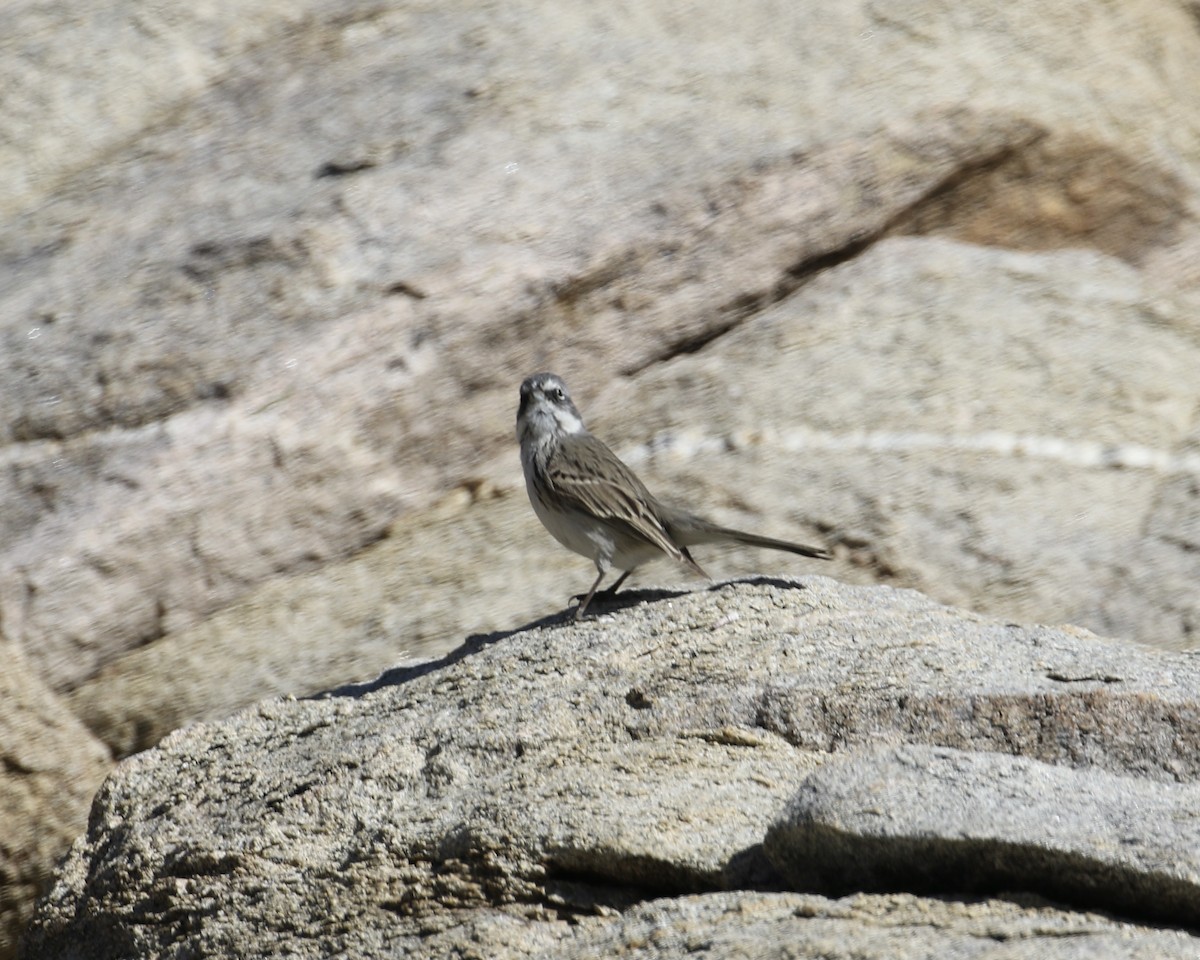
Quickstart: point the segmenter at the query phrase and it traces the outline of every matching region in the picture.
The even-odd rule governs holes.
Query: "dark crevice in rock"
[[[211,284],[221,274],[239,270],[251,270],[268,265],[277,265],[299,269],[305,265],[310,256],[302,240],[296,237],[264,235],[215,239],[196,242],[189,251],[187,259],[179,268],[184,275],[203,285]]]
[[[1191,541],[1182,537],[1166,535],[1161,535],[1156,538],[1161,542],[1188,554],[1195,553],[1200,553],[1200,544]]]
[[[787,270],[784,280],[776,290],[771,303],[781,301],[795,292],[808,280],[820,273],[838,266],[862,254],[884,235],[882,231],[866,237],[858,238],[837,249],[794,265]]]
[[[746,317],[758,310],[752,310],[740,315],[736,315],[723,324],[709,328],[701,333],[672,344],[667,350],[658,353],[635,366],[622,370],[622,374],[628,377],[633,377],[650,367],[667,362],[677,357],[698,352],[738,327]]]
[[[318,168],[314,175],[315,179],[331,178],[347,176],[367,170],[372,169],[377,166],[377,161],[366,157],[327,161]]]
[[[1188,0],[1184,5],[1184,10],[1192,17],[1197,34],[1200,35],[1200,0]]]
[[[1187,217],[1186,187],[1174,173],[1141,157],[1129,156],[1110,143],[1072,135],[1040,136],[1032,142],[997,155],[992,161],[961,170],[899,218],[892,229],[899,234],[948,236],[964,242],[1019,250],[1040,251],[1067,248],[1091,248],[1138,266],[1149,253],[1174,244]]]
[[[0,754],[0,768],[7,774],[19,776],[26,776],[34,774],[37,770],[25,764],[10,754]]]
[[[753,890],[761,892],[777,892],[787,889],[780,874],[767,857],[761,844],[756,844],[733,857],[719,874],[697,871],[678,864],[649,857],[614,857],[601,851],[573,851],[568,855],[559,852],[548,859],[541,884],[549,904],[567,913],[593,913],[600,907],[624,911],[637,904],[666,897],[682,896],[732,890]]]
[[[1195,931],[1197,924],[1194,886],[1172,877],[1151,875],[1133,868],[1123,870],[1071,850],[1049,850],[1037,845],[973,839],[959,840],[939,836],[871,837],[840,831],[825,824],[812,824],[790,839],[795,851],[791,873],[794,890],[837,897],[866,892],[906,893],[957,898],[972,896],[1011,898],[1026,893],[1089,911],[1102,910],[1132,922],[1162,922]]]
[[[580,903],[603,903],[606,897],[619,899],[626,906],[654,898],[708,892],[722,887],[715,878],[697,872],[679,864],[646,856],[616,856],[597,850],[555,851],[548,856],[542,886],[560,892],[569,888],[589,893]]]
[[[556,870],[542,882],[544,897],[539,903],[556,911],[562,919],[612,910],[623,911],[639,904],[654,900],[665,895],[661,890],[633,886],[628,884],[616,883],[603,876]]]
[[[787,886],[782,875],[768,857],[762,844],[758,843],[732,856],[722,871],[722,888],[727,889],[742,889],[766,892],[787,890]]]
[[[965,185],[977,182],[997,170],[1007,166],[1046,136],[1044,131],[1032,128],[1023,130],[1010,141],[975,160],[964,160],[948,175],[935,183],[912,202],[904,206],[881,223],[854,233],[841,244],[811,256],[807,256],[784,269],[771,288],[743,292],[717,308],[719,319],[701,332],[678,340],[656,354],[620,371],[625,376],[633,376],[656,364],[669,361],[679,356],[698,352],[737,328],[748,319],[787,299],[815,277],[860,256],[881,240],[898,233],[914,232],[907,226],[919,220],[922,211],[943,201]],[[607,282],[614,267],[611,263],[607,271],[598,271],[581,289],[590,290]],[[737,213],[736,208],[730,211],[714,208],[711,212],[714,218],[728,212]],[[792,160],[800,164],[808,162],[806,157],[797,157]]]
[[[393,282],[384,288],[384,293],[390,295],[402,295],[415,300],[423,300],[428,298],[429,294],[422,289],[406,281],[401,280]],[[413,345],[420,346],[420,341],[418,338]],[[395,365],[397,361],[392,361],[391,365]]]
[[[1061,671],[1049,671],[1044,675],[1051,680],[1063,683],[1085,683],[1098,682],[1108,684],[1123,683],[1123,678],[1118,676],[1106,674],[1068,674]]]
[[[787,269],[776,286],[768,291],[743,293],[718,308],[722,321],[699,333],[675,342],[667,349],[632,367],[622,370],[622,374],[631,377],[650,367],[682,356],[699,352],[739,327],[747,320],[789,297],[814,276],[859,256],[881,237],[877,234],[868,238],[858,239],[844,246],[797,264]]]

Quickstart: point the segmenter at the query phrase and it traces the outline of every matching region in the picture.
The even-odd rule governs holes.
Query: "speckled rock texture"
[[[1200,902],[1195,828],[1200,659],[1071,631],[1019,626],[943,607],[916,593],[815,578],[734,582],[691,593],[621,595],[580,625],[557,618],[516,632],[475,636],[449,655],[309,700],[267,700],[227,720],[187,728],[117,767],[97,796],[87,834],[75,845],[32,928],[26,951],[40,958],[217,956],[236,943],[240,957],[402,956],[684,955],[693,943],[738,945],[749,955],[788,956],[1080,956],[1080,943],[1103,956],[1185,956],[1200,944],[1186,929]],[[993,955],[967,947],[987,924],[1004,949]],[[927,856],[909,872],[897,862],[906,851]],[[913,937],[899,954],[899,925]]]
[[[1012,0],[711,4],[618,0],[600,6],[525,0],[499,5],[443,0],[212,0],[201,5],[17,0],[0,8],[0,588],[0,659],[32,680],[20,703],[51,696],[88,728],[72,763],[87,769],[99,739],[113,763],[188,723],[219,718],[265,697],[311,694],[560,610],[591,576],[536,525],[525,501],[511,433],[519,381],[547,367],[566,377],[591,425],[661,493],[740,526],[831,546],[837,559],[827,566],[750,551],[711,552],[701,561],[713,575],[829,573],[844,582],[916,588],[939,601],[1022,622],[1067,623],[1161,647],[1195,648],[1200,628],[1200,16],[1195,0]],[[34,838],[28,876],[47,877],[73,829],[17,805],[0,834]],[[677,570],[639,572],[638,584],[688,585]],[[0,960],[18,931],[0,913]]]

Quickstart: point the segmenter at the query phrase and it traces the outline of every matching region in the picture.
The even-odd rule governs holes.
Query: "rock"
[[[769,830],[763,846],[767,855],[796,889],[961,891],[995,893],[1012,889],[1034,891],[1056,899],[1190,926],[1200,910],[1200,790],[1193,784],[1167,786],[1089,769],[1071,769],[996,753],[983,754],[922,746],[907,746],[880,754],[827,763],[807,779],[782,819]]]
[[[91,796],[112,764],[105,749],[13,653],[0,647],[5,662],[0,674],[0,960],[14,958],[18,937],[32,915],[35,898],[47,890],[55,867],[85,822]]]
[[[942,953],[988,928],[1026,939],[1007,956],[1037,955],[1035,945],[1060,950],[1065,930],[1124,955],[1183,955],[1198,944],[1189,934],[1123,924],[1078,912],[1102,907],[1081,891],[1073,911],[1042,905],[1007,887],[1008,902],[992,908],[961,884],[937,887],[942,904],[917,897],[851,900],[749,893],[788,885],[769,860],[771,830],[806,780],[834,753],[851,757],[889,743],[949,746],[1055,765],[1047,776],[1079,779],[1105,770],[1160,806],[1200,773],[1191,743],[1178,732],[1200,705],[1200,664],[1193,658],[1071,632],[1006,624],[948,609],[910,591],[844,586],[816,576],[802,581],[751,580],[687,594],[630,592],[577,626],[561,620],[510,633],[477,637],[441,660],[395,669],[370,684],[343,687],[319,699],[266,701],[226,721],[192,726],[122,763],[97,795],[87,836],[76,845],[36,919],[26,948],[37,957],[212,955],[236,941],[242,956],[453,952],[467,947],[492,957],[550,954],[573,942],[583,956],[647,935],[657,916],[667,917],[667,941],[757,942],[795,931],[814,956],[830,941],[888,952],[897,923]],[[1068,862],[1080,837],[1065,831],[1052,855]],[[1120,902],[1122,915],[1149,920],[1135,895]],[[1150,859],[1128,869],[1146,883]]]
[[[1200,617],[1187,541],[1191,483],[1178,433],[1190,416],[1200,351],[1183,333],[1184,318],[1162,307],[1161,323],[1142,324],[1137,304],[1150,294],[1134,270],[1109,258],[1073,252],[1037,256],[918,238],[893,238],[811,282],[801,293],[724,338],[722,351],[680,358],[586,403],[584,413],[661,494],[701,506],[731,524],[793,537],[841,542],[838,576],[911,585],[999,615],[1070,619],[1159,644],[1186,635],[1191,616]],[[216,718],[263,693],[301,695],[388,667],[401,654],[430,656],[467,631],[489,631],[559,609],[591,580],[591,565],[560,550],[531,515],[513,450],[480,469],[487,481],[402,516],[380,540],[343,561],[266,584],[193,627],[175,630],[113,662],[69,694],[69,701],[119,755],[142,749],[189,719]],[[757,551],[709,551],[702,561],[720,574],[823,569],[821,565]],[[1087,324],[1063,322],[1055,303],[1091,290]],[[871,317],[894,312],[897,342],[877,345]],[[1030,370],[1021,345],[1031,341],[1053,362]],[[804,420],[764,428],[799,402]],[[800,362],[811,370],[799,400],[793,372]],[[643,576],[687,581],[664,563]],[[874,424],[869,432],[852,428],[856,416]],[[956,416],[962,427],[948,433],[940,426]],[[1086,402],[1081,391],[1106,397],[1103,403]],[[1090,509],[1074,509],[1084,490]]]
[[[793,296],[722,338],[721,348],[680,358],[606,391],[594,428],[619,445],[638,444],[632,458],[651,486],[697,503],[726,505],[728,521],[775,530],[815,528],[843,546],[841,576],[911,587],[969,608],[1008,618],[1070,623],[1159,645],[1187,645],[1200,619],[1195,521],[1200,515],[1200,446],[1194,416],[1200,348],[1186,302],[1158,296],[1137,269],[1085,250],[1036,254],[922,238],[890,238],[816,278]]]
[[[304,693],[387,668],[403,650],[434,656],[461,638],[557,611],[588,576],[523,514],[511,436],[514,386],[534,368],[565,374],[605,437],[636,458],[652,487],[751,527],[835,545],[839,579],[906,586],[1007,618],[1065,622],[1166,646],[1194,646],[1197,626],[1197,310],[1200,306],[1200,44],[1193,2],[1015,3],[792,5],[752,3],[684,15],[669,2],[582,12],[535,0],[495,9],[467,3],[210,3],[191,9],[50,1],[0,10],[0,315],[0,640],[121,753],[270,693]],[[721,574],[812,569],[737,551],[705,564]],[[448,521],[445,501],[482,488],[499,494]]]
[[[607,16],[582,30],[571,15],[528,2],[501,23],[470,5],[421,8],[308,4],[281,10],[260,2],[234,27],[213,16],[104,22],[102,52],[136,38],[138,55],[115,65],[62,54],[83,26],[72,9],[14,13],[12,37],[42,36],[16,116],[49,113],[20,169],[54,160],[56,190],[14,187],[8,203],[22,212],[0,234],[0,307],[13,319],[0,352],[0,379],[10,386],[0,434],[0,607],[8,634],[57,691],[73,690],[125,653],[195,627],[268,582],[344,561],[377,540],[399,514],[433,505],[509,442],[512,386],[534,366],[588,373],[587,392],[622,374],[640,381],[679,356],[723,354],[726,336],[834,265],[856,260],[889,233],[919,233],[1038,251],[1083,246],[1147,272],[1131,312],[1185,316],[1163,275],[1142,264],[1177,262],[1199,233],[1200,127],[1194,120],[1200,46],[1184,10],[1147,0],[1108,14],[1076,2],[1047,23],[1040,5],[961,5],[953,16],[879,17],[865,6],[824,14],[752,4],[734,18],[715,11],[681,25],[673,6],[651,4],[638,19]],[[863,564],[884,580],[895,552],[898,580],[964,603],[979,593],[1014,616],[1065,619],[1107,591],[1087,579],[1086,543],[1069,543],[1052,567],[1079,577],[1060,616],[1030,577],[994,571],[986,541],[968,564],[908,555],[909,544],[871,541]],[[78,99],[35,101],[47,72],[104,107],[102,129],[64,145]],[[1171,585],[1155,602],[1161,642],[1178,642],[1193,613]],[[806,410],[821,370],[814,360],[791,365],[785,410]],[[1046,282],[1045,308],[1086,315],[1091,291]],[[835,433],[869,430],[874,406],[847,397]],[[872,503],[856,502],[864,517],[819,508],[825,522],[872,535]],[[1061,409],[1062,422],[1115,400],[1082,392]],[[713,48],[738,69],[696,73],[696,51]],[[931,518],[937,540],[960,539],[960,519],[951,511]],[[875,359],[861,342],[834,360],[834,371]],[[1168,549],[1155,563],[1186,580],[1191,564]],[[931,429],[952,434],[962,410],[943,405]],[[975,415],[971,429],[1005,432],[1002,403],[993,418]],[[1086,623],[1123,632],[1138,610]],[[635,114],[645,135],[632,138],[609,120]],[[909,397],[879,390],[878,405],[905,410]],[[1185,365],[1192,357],[1166,337],[1158,350]],[[999,390],[1020,391],[1025,379],[1008,369]],[[720,410],[691,408],[692,424],[709,423]],[[755,428],[787,429],[793,418],[779,415]]]
[[[526,953],[520,933],[484,928],[483,943],[496,946],[492,956],[570,957],[574,960],[594,960],[627,955],[684,960],[750,956],[767,960],[914,960],[936,956],[986,960],[1076,960],[1083,957],[1188,959],[1194,955],[1196,940],[1182,931],[1140,929],[1093,914],[1072,914],[1040,904],[999,900],[963,901],[898,895],[888,896],[856,895],[837,900],[814,895],[736,892],[658,900],[638,905],[616,919],[578,921],[548,947],[538,943]]]
[[[0,115],[0,159],[7,174],[0,197],[0,211],[5,216],[41,201],[112,152],[124,148],[150,126],[225,77],[231,61],[296,26],[322,7],[316,3],[287,4],[267,1],[235,5],[215,4],[186,8],[129,8],[118,2],[101,2],[84,10],[68,3],[10,5],[2,14],[4,111]]]
[[[118,757],[150,747],[170,731],[191,721],[222,718],[262,695],[307,695],[345,683],[348,678],[371,676],[406,659],[421,659],[446,648],[448,637],[461,636],[465,627],[488,633],[566,606],[574,576],[531,514],[524,490],[458,490],[429,509],[410,511],[390,527],[385,538],[342,562],[288,578],[271,580],[236,603],[192,628],[169,633],[156,643],[130,652],[64,696],[71,707]],[[576,565],[580,586],[590,575],[590,565],[580,559]]]
[[[929,119],[921,129],[878,132],[805,159],[786,158],[748,177],[689,194],[656,220],[655,233],[594,254],[594,261],[559,282],[552,307],[527,306],[520,290],[486,327],[461,321],[481,308],[477,294],[444,291],[425,302],[369,308],[306,331],[306,342],[279,344],[277,318],[256,316],[235,356],[232,338],[183,312],[179,323],[214,342],[186,347],[190,359],[228,350],[218,367],[241,370],[219,392],[222,404],[182,404],[174,397],[93,404],[94,413],[109,419],[111,406],[128,407],[127,422],[65,422],[80,403],[44,404],[48,366],[26,375],[45,352],[72,369],[110,362],[89,352],[94,339],[70,330],[13,342],[14,382],[29,386],[17,399],[18,439],[70,438],[99,426],[128,426],[100,455],[86,436],[15,452],[10,493],[13,503],[47,504],[14,517],[10,548],[0,560],[0,610],[29,655],[60,690],[76,687],[121,653],[190,627],[268,580],[343,559],[379,538],[397,512],[429,505],[440,488],[512,441],[512,387],[529,363],[527,325],[555,322],[567,301],[590,316],[586,333],[613,359],[643,367],[678,341],[710,338],[744,309],[733,302],[698,311],[694,302],[714,286],[728,287],[736,263],[738,299],[763,300],[800,267],[884,228],[888,219],[957,173],[1036,135],[1029,123],[958,111]],[[662,289],[635,321],[612,309],[618,288]],[[848,205],[843,199],[851,175],[890,185],[882,205],[874,194]],[[102,377],[117,389],[147,389],[145,381],[117,368]],[[122,339],[111,348],[111,363],[148,365]],[[716,204],[727,214],[717,226],[698,233],[697,217]],[[102,480],[81,490],[69,479],[82,473]],[[447,364],[457,370],[454,386],[438,385]],[[161,416],[166,421],[155,430],[131,428]],[[210,309],[202,299],[184,304],[190,312]],[[819,226],[797,233],[795,224],[808,219]],[[34,426],[22,419],[43,415],[52,419]]]

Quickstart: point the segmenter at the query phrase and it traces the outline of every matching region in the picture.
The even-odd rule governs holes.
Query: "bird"
[[[547,531],[564,547],[593,561],[599,574],[575,609],[573,620],[581,619],[610,569],[624,571],[604,595],[613,595],[632,571],[642,564],[665,554],[705,579],[711,579],[688,552],[691,546],[710,543],[734,543],[777,550],[817,559],[833,559],[825,549],[740,531],[714,523],[693,513],[661,502],[611,449],[588,430],[563,380],[552,372],[529,375],[521,384],[516,429],[527,492],[534,512]]]

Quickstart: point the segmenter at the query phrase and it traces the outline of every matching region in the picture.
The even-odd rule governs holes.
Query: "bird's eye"
[[[555,403],[560,403],[564,400],[565,396],[564,392],[561,388],[555,387],[550,392],[550,397]]]

